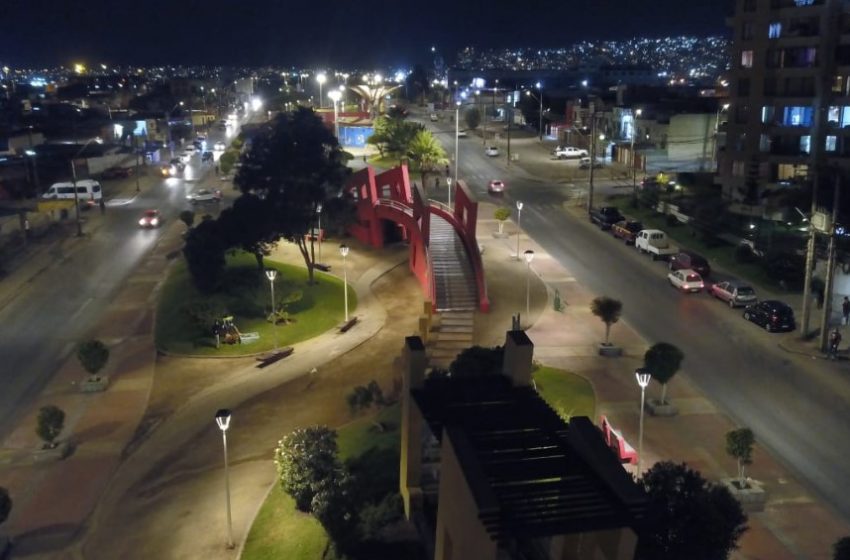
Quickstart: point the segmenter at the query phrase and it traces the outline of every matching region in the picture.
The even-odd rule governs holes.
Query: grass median
[[[595,412],[595,398],[591,384],[584,378],[567,371],[546,366],[542,366],[534,371],[533,376],[536,388],[541,396],[565,421],[574,416],[587,416],[593,420]]]
[[[215,293],[208,295],[199,293],[192,283],[186,265],[182,260],[173,267],[163,287],[157,310],[156,345],[158,349],[173,354],[219,356],[237,356],[267,351],[274,348],[276,334],[279,348],[312,338],[337,326],[344,319],[344,305],[343,282],[336,277],[316,271],[314,284],[309,286],[307,270],[302,266],[296,266],[265,260],[265,266],[279,271],[275,283],[275,298],[278,303],[284,302],[288,313],[287,320],[275,326],[266,318],[270,310],[270,285],[264,274],[258,270],[254,256],[240,252],[227,257],[227,263],[221,286]],[[253,342],[238,344],[222,344],[217,348],[209,325],[212,317],[233,315],[233,322],[241,333],[256,333],[260,337]],[[349,311],[353,312],[357,304],[356,295],[349,285]]]

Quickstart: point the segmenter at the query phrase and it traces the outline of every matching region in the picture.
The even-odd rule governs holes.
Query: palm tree
[[[430,131],[424,130],[420,130],[416,134],[408,146],[408,157],[419,166],[423,188],[425,185],[425,178],[427,173],[445,165],[449,162],[445,151]]]

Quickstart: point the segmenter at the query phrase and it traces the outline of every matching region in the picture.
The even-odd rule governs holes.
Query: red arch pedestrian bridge
[[[372,167],[367,167],[353,174],[345,189],[355,198],[357,210],[357,222],[349,228],[350,233],[362,242],[378,248],[392,242],[405,241],[410,247],[409,266],[422,287],[425,296],[433,302],[437,311],[477,309],[484,312],[490,311],[482,261],[476,235],[478,203],[464,182],[459,180],[453,187],[453,207],[426,198],[422,187],[416,184],[411,185],[407,165],[402,166],[377,174]]]

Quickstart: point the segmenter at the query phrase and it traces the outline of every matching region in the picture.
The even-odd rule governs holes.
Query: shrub
[[[224,306],[214,300],[205,299],[192,302],[184,307],[183,311],[198,330],[206,334],[211,333],[215,322],[228,314]]]
[[[7,520],[12,508],[12,502],[11,498],[7,489],[3,487],[0,487],[0,526]]]
[[[64,426],[65,414],[63,410],[53,405],[48,405],[41,408],[38,415],[37,422],[36,433],[45,443],[49,447],[53,447],[55,440],[61,432]]]
[[[736,262],[741,263],[750,263],[755,261],[756,257],[752,249],[749,245],[744,244],[740,244],[736,246],[734,253],[734,258]]]
[[[363,540],[377,540],[380,530],[401,518],[403,511],[402,501],[400,495],[396,493],[387,494],[379,503],[365,505],[359,512],[359,531],[360,535]]]
[[[371,406],[374,397],[367,387],[361,386],[356,386],[346,398],[349,409],[352,415],[356,414],[359,411]]]
[[[591,312],[602,320],[606,327],[605,344],[609,344],[610,326],[618,322],[622,311],[622,303],[615,299],[606,296],[602,296],[594,299],[591,303]]]
[[[98,340],[89,340],[79,345],[77,349],[77,357],[83,368],[92,376],[96,375],[107,363],[109,356],[109,350],[104,343]]]
[[[324,426],[315,426],[306,428],[297,429],[279,441],[274,455],[274,459],[281,488],[295,500],[296,508],[304,512],[310,512],[313,500],[324,481],[334,475],[338,468],[336,432]]]

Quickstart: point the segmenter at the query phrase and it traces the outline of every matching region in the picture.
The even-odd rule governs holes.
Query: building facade
[[[732,202],[731,211],[744,214],[767,215],[779,208],[771,208],[771,199],[781,200],[780,192],[811,182],[820,185],[831,181],[837,167],[844,175],[850,168],[850,3],[846,0],[737,0],[735,14],[726,21],[734,32],[729,109],[726,116],[725,147],[719,155],[719,167],[724,197]]]

